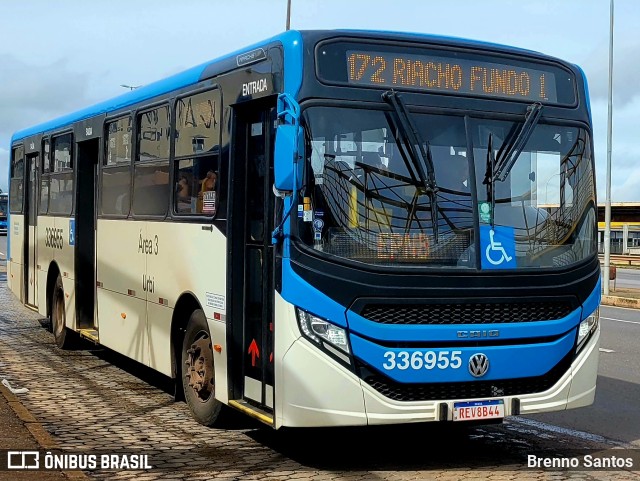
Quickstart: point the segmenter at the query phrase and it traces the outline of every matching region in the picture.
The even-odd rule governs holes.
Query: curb
[[[619,297],[613,296],[606,296],[602,295],[601,302],[602,305],[612,306],[617,307],[636,308],[640,308],[640,299]]]
[[[0,393],[7,401],[9,406],[16,415],[25,425],[25,426],[40,447],[45,450],[60,449],[57,443],[31,413],[12,392],[3,385],[0,384]],[[81,471],[75,471],[62,470],[60,471],[67,479],[74,480],[91,480]]]

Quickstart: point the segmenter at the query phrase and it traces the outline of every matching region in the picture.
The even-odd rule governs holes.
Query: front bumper
[[[395,401],[384,396],[347,369],[316,348],[303,338],[299,338],[286,353],[283,364],[283,381],[280,391],[282,398],[282,417],[277,420],[278,426],[304,427],[388,424],[453,420],[453,402],[478,399],[464,399],[408,402]],[[594,334],[566,371],[554,385],[545,391],[528,394],[479,399],[503,399],[505,404],[505,415],[527,414],[576,408],[593,404],[598,368],[600,327]],[[519,412],[514,412],[514,407],[519,405]],[[446,410],[441,408],[442,403],[448,406]],[[445,411],[446,417],[440,418]]]

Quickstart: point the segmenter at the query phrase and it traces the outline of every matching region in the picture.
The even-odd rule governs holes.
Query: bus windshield
[[[495,155],[513,131],[521,127],[524,119],[519,122],[468,118],[466,125],[464,116],[411,113],[411,119],[433,163],[436,199],[425,191],[424,180],[417,170],[411,151],[400,138],[391,111],[324,107],[310,107],[303,113],[308,140],[306,185],[298,218],[299,240],[322,254],[369,264],[477,268],[480,264],[476,253],[477,225],[505,226],[514,230],[517,268],[555,267],[581,261],[595,252],[595,192],[589,135],[583,128],[538,123],[504,177],[494,183],[492,193],[486,184],[487,152],[490,137]]]

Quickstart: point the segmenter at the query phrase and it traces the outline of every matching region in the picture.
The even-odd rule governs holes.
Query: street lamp
[[[614,0],[610,0],[610,28],[609,51],[609,75],[608,98],[608,118],[607,141],[607,159],[606,182],[605,219],[604,246],[604,295],[609,295],[610,270],[610,244],[611,222],[611,165],[612,143],[612,100],[613,78],[613,38],[614,16]]]
[[[291,5],[291,0],[288,0],[287,5],[287,12],[286,25],[286,29],[287,31],[290,30],[290,23]]]

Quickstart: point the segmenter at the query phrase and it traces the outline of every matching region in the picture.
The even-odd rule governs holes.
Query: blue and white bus
[[[443,421],[498,421],[507,416],[577,408],[593,403],[598,365],[600,273],[596,244],[596,198],[591,119],[585,74],[576,66],[532,51],[486,43],[425,35],[364,31],[288,31],[273,38],[75,113],[14,133],[11,143],[9,286],[23,302],[50,319],[57,345],[67,347],[81,336],[172,377],[198,422],[212,426],[230,406],[273,426],[331,426]]]

